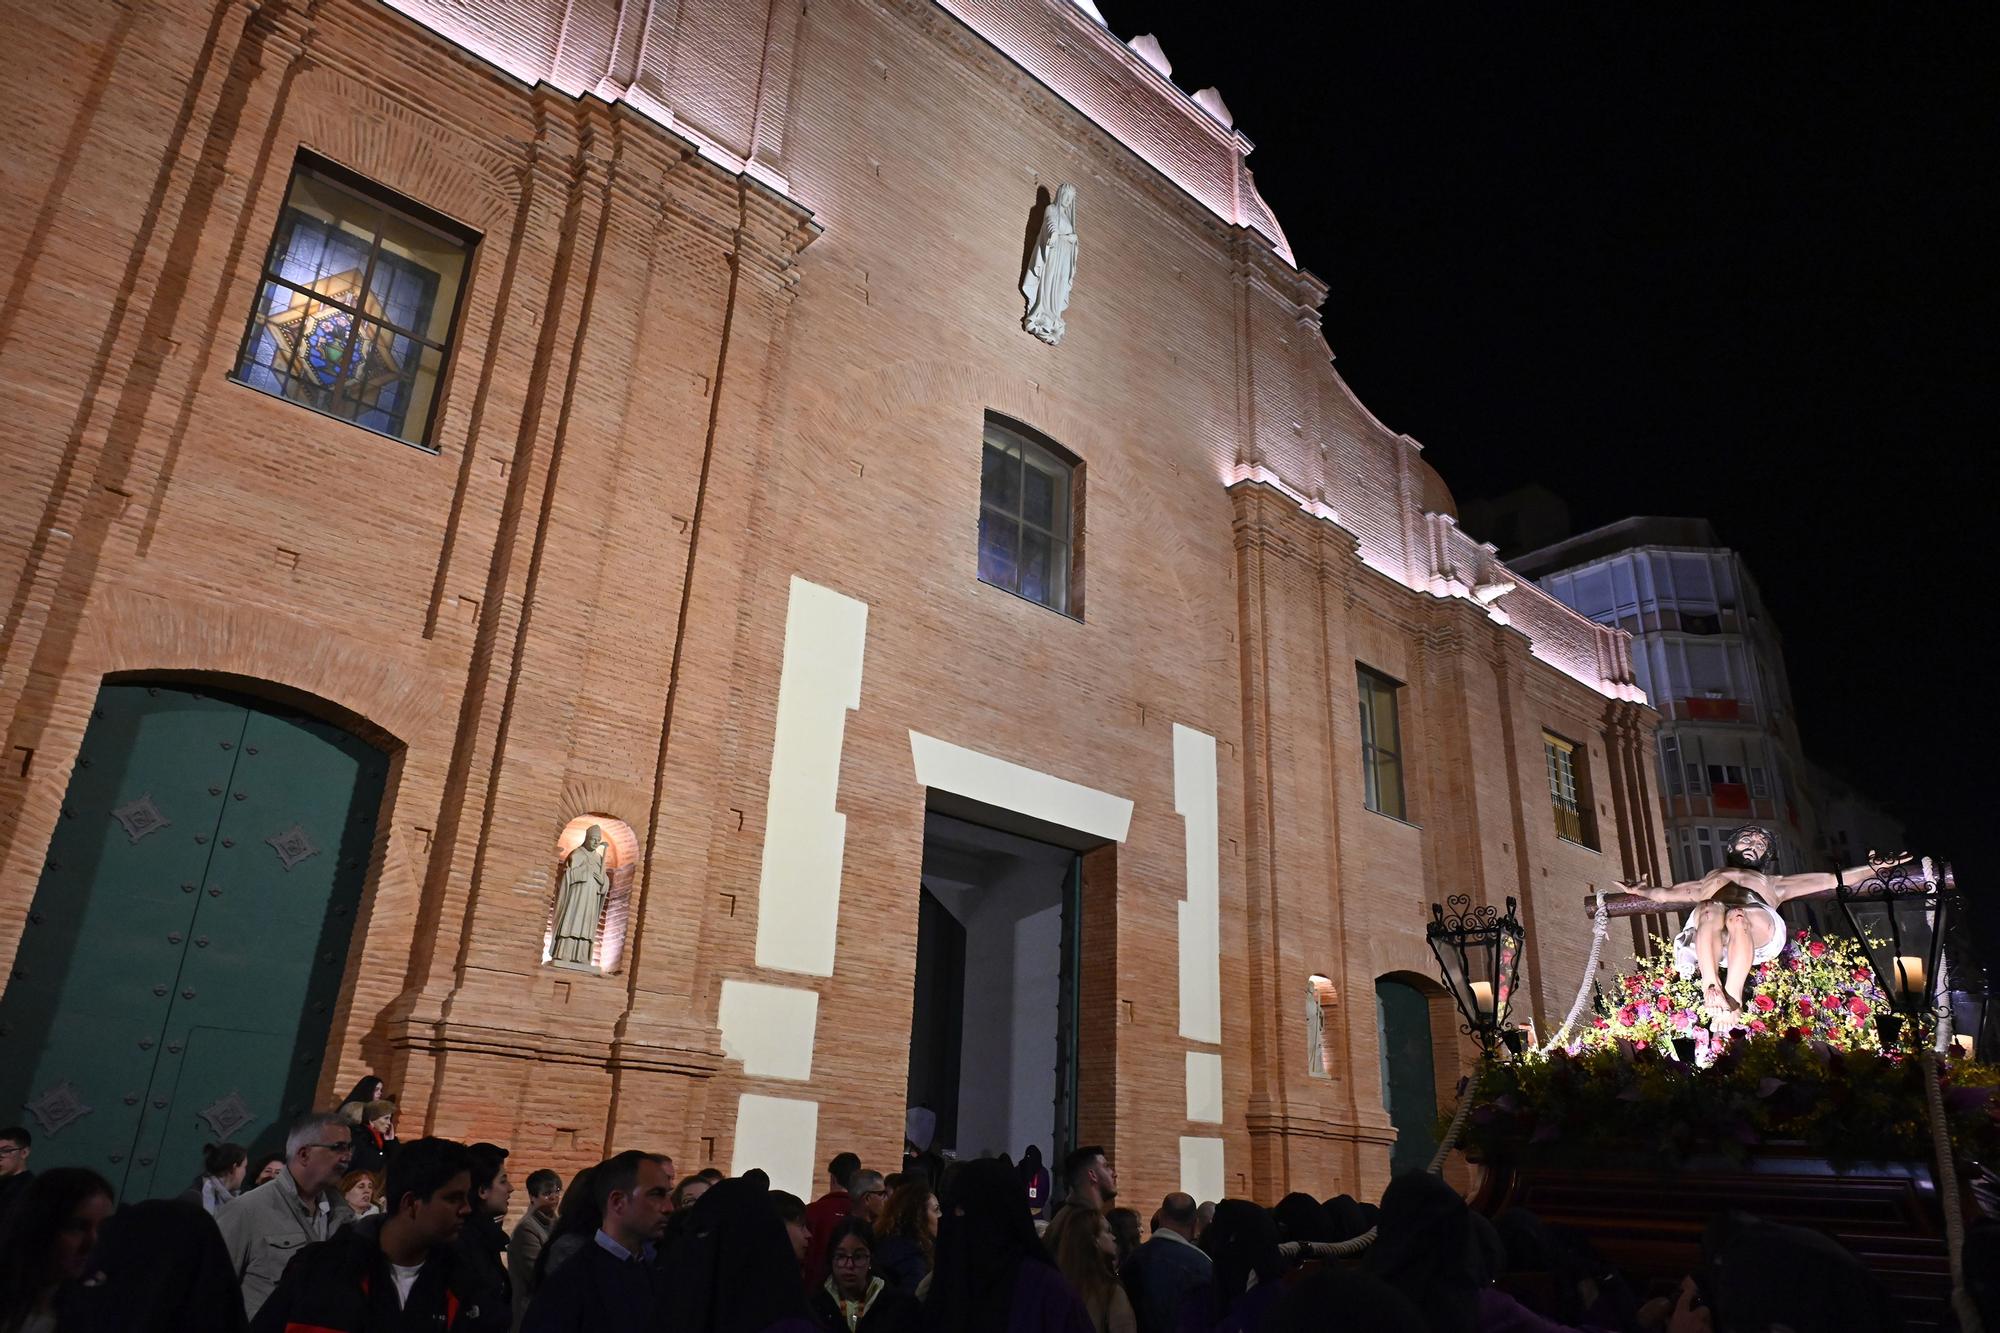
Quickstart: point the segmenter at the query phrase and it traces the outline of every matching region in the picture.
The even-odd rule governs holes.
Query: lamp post
[[[1851,886],[1836,876],[1835,896],[1851,932],[1868,957],[1892,1012],[1877,1019],[1885,1048],[1897,1044],[1906,1020],[1913,1026],[1912,1039],[1920,1039],[1922,1027],[1935,1020],[1948,913],[1957,886],[1949,864],[1937,868],[1929,859],[1889,862],[1870,858],[1870,876]]]
[[[1427,941],[1438,961],[1441,978],[1464,1019],[1462,1030],[1479,1042],[1484,1059],[1494,1059],[1497,1045],[1503,1043],[1518,1056],[1525,1042],[1520,1029],[1509,1022],[1509,1011],[1518,987],[1518,974],[1525,932],[1516,915],[1516,899],[1507,898],[1504,917],[1490,903],[1473,907],[1469,895],[1450,895],[1448,905],[1432,904],[1433,919],[1426,929]]]
[[[1992,990],[1990,981],[1981,971],[1966,975],[1954,968],[1949,974],[1948,1004],[1951,1011],[1953,1039],[1958,1049],[1968,1058],[1982,1058],[1990,1055],[1987,1028]]]
[[[1855,885],[1845,884],[1836,870],[1835,895],[1853,935],[1866,953],[1893,1012],[1877,1019],[1885,1049],[1895,1045],[1907,1020],[1912,1054],[1927,1063],[1923,1079],[1937,1168],[1937,1183],[1943,1200],[1953,1303],[1961,1328],[1976,1333],[1982,1326],[1965,1284],[1962,1250],[1962,1228],[1955,1158],[1942,1103],[1940,1054],[1925,1048],[1924,1036],[1938,1016],[1947,921],[1956,886],[1950,865],[1908,858],[1889,863],[1870,855],[1870,874]]]

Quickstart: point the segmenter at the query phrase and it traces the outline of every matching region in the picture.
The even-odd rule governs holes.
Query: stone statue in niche
[[[1027,331],[1052,346],[1059,343],[1065,331],[1064,316],[1075,276],[1078,247],[1075,213],[1076,192],[1072,184],[1061,184],[1047,207],[1020,287],[1028,303],[1023,325]]]
[[[610,877],[606,864],[606,843],[601,825],[591,824],[581,844],[562,862],[556,904],[551,961],[559,965],[588,968],[593,966],[593,954],[599,926],[610,891]]]

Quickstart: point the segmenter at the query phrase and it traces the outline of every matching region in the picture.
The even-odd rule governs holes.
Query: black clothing
[[[521,1333],[595,1333],[599,1330],[634,1330],[642,1333],[655,1327],[667,1304],[666,1290],[658,1267],[641,1258],[620,1259],[592,1239],[572,1258],[545,1273],[529,1305]]]
[[[1323,1206],[1309,1195],[1301,1192],[1295,1192],[1284,1197],[1272,1211],[1278,1229],[1280,1243],[1295,1242],[1328,1242],[1333,1240],[1331,1220]]]
[[[385,1173],[388,1157],[396,1145],[394,1140],[381,1140],[370,1125],[362,1123],[350,1127],[352,1150],[348,1171],[355,1172]]]
[[[200,1203],[177,1200],[153,1200],[127,1205],[105,1223],[83,1283],[71,1291],[60,1308],[59,1327],[66,1333],[175,1333],[198,1329],[215,1333],[243,1333],[248,1327],[241,1291],[218,1227]]]
[[[942,1214],[931,1283],[924,1306],[923,1328],[941,1333],[1007,1333],[1017,1278],[1023,1263],[1052,1264],[1034,1228],[1023,1189],[1012,1167],[1004,1159],[992,1158],[961,1163],[941,1201]]]
[[[801,1287],[798,1261],[786,1229],[769,1200],[765,1183],[747,1176],[724,1180],[706,1191],[685,1214],[686,1220],[668,1260],[668,1280],[682,1333],[759,1333],[786,1320],[809,1321],[807,1298]]]
[[[406,1300],[401,1302],[389,1263],[379,1244],[385,1217],[364,1218],[341,1229],[332,1238],[305,1246],[288,1265],[278,1285],[251,1322],[251,1333],[370,1333],[505,1333],[510,1324],[505,1307],[483,1306],[477,1282],[469,1280],[451,1246],[440,1246],[430,1251]]]
[[[498,1217],[478,1210],[476,1206],[474,1213],[467,1218],[455,1247],[460,1264],[468,1280],[478,1285],[481,1305],[490,1304],[511,1314],[512,1289],[505,1263],[508,1237]]]
[[[1489,1275],[1484,1271],[1487,1263],[1464,1200],[1440,1179],[1420,1170],[1395,1178],[1383,1195],[1378,1222],[1378,1239],[1364,1259],[1366,1269],[1396,1289],[1421,1311],[1434,1333],[1473,1333],[1476,1327],[1479,1292]]]
[[[920,1326],[922,1308],[915,1297],[886,1284],[884,1289],[854,1327],[853,1333],[916,1333]],[[851,1333],[834,1297],[822,1283],[814,1292],[810,1302],[812,1316],[827,1333]]]
[[[892,1286],[913,1296],[917,1287],[930,1270],[930,1265],[917,1241],[902,1235],[891,1235],[879,1239],[873,1252],[872,1274],[882,1277]]]
[[[1213,1320],[1225,1318],[1233,1303],[1250,1288],[1250,1277],[1254,1274],[1260,1286],[1267,1286],[1278,1278],[1282,1267],[1278,1252],[1278,1229],[1270,1211],[1244,1200],[1226,1199],[1217,1204],[1214,1217],[1203,1243],[1213,1262]]]

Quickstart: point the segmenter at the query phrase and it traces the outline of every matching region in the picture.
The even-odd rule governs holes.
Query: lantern
[[[1525,931],[1516,916],[1516,900],[1509,897],[1504,917],[1491,905],[1472,906],[1469,895],[1449,896],[1450,916],[1443,905],[1433,903],[1433,920],[1426,930],[1427,940],[1438,961],[1442,981],[1451,994],[1465,1022],[1462,1030],[1478,1040],[1486,1057],[1492,1057],[1499,1041],[1517,1050],[1522,1043],[1519,1031],[1507,1018],[1516,989]]]
[[[1867,955],[1896,1020],[1883,1026],[1885,1041],[1901,1028],[1901,1019],[1923,1020],[1935,1016],[1948,907],[1957,887],[1949,864],[1938,868],[1929,859],[1888,862],[1870,857],[1870,876],[1851,886],[1836,878],[1835,895],[1852,933]]]

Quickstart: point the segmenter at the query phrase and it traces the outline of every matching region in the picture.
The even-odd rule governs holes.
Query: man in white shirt
[[[383,1215],[360,1219],[326,1241],[309,1246],[293,1261],[253,1322],[252,1333],[275,1333],[304,1327],[330,1333],[412,1333],[448,1328],[454,1333],[502,1333],[509,1325],[505,1301],[493,1302],[484,1281],[458,1255],[454,1244],[472,1210],[472,1154],[462,1143],[426,1137],[404,1145],[389,1166]]]

